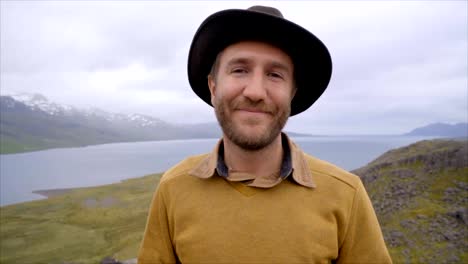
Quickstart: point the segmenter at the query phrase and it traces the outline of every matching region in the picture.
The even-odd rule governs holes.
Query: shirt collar
[[[264,177],[261,179],[257,179],[250,185],[256,187],[272,187],[284,179],[291,175],[295,182],[306,187],[313,188],[317,186],[313,180],[312,175],[303,152],[299,148],[285,133],[282,133],[282,143],[284,150],[284,154],[279,176],[277,173],[274,180],[272,176]],[[205,156],[189,173],[189,174],[199,178],[206,179],[216,175],[230,180],[229,174],[229,170],[224,161],[224,147],[222,139],[220,139],[211,153]]]

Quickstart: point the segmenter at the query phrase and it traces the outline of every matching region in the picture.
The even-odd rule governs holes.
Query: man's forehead
[[[243,41],[230,45],[218,54],[223,64],[244,63],[252,63],[258,61],[266,62],[274,66],[290,68],[293,69],[293,62],[289,55],[280,49],[270,44],[262,42],[254,41]]]

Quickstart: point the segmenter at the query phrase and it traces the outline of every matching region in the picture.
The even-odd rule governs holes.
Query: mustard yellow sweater
[[[363,186],[358,177],[328,163],[306,155],[306,159],[314,176],[316,188],[307,188],[287,179],[275,187],[268,189],[249,187],[239,182],[230,182],[220,177],[201,179],[187,174],[191,169],[205,157],[199,156],[186,159],[166,173],[162,178],[153,199],[144,236],[138,258],[138,263],[331,263],[391,263],[374,210]]]

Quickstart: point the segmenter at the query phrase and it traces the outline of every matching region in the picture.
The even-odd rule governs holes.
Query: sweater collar
[[[278,184],[287,177],[291,175],[296,183],[306,187],[313,188],[317,186],[313,180],[311,172],[303,153],[295,143],[284,133],[282,133],[282,143],[284,150],[284,154],[280,172],[272,175],[266,175],[259,177],[252,177],[252,176],[240,173],[230,173],[230,172],[224,161],[223,140],[220,139],[211,153],[210,153],[197,164],[194,167],[189,174],[199,178],[206,179],[216,175],[232,181],[251,180],[251,182],[247,184],[252,187],[269,188]]]

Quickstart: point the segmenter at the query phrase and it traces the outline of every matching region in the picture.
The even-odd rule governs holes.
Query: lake
[[[38,199],[43,199],[44,197],[31,192],[35,190],[94,186],[118,182],[124,179],[142,176],[153,173],[163,172],[187,156],[209,152],[213,149],[218,139],[195,139],[191,140],[178,140],[106,144],[86,147],[55,149],[33,152],[16,154],[0,155],[0,206]],[[293,138],[298,145],[306,152],[321,159],[327,160],[349,171],[365,165],[388,150],[415,142],[426,138],[420,137],[386,136],[330,136],[328,137],[301,137]]]

